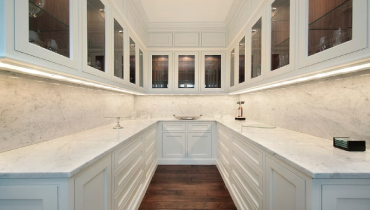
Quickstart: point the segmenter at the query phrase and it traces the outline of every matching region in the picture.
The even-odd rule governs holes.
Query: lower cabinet
[[[47,179],[0,179],[0,210],[129,210],[138,209],[148,186],[157,166],[157,145],[156,137],[157,125],[155,124],[146,129],[140,133],[125,141],[121,146],[86,168],[80,172],[69,178]]]
[[[216,127],[214,122],[200,122],[195,121],[191,122],[160,122],[158,125],[158,164],[215,164],[217,152],[217,143],[214,139]]]
[[[370,179],[313,179],[291,167],[267,153],[253,145],[250,140],[219,123],[217,127],[218,139],[218,147],[217,166],[230,193],[238,209],[243,210],[247,210],[251,209],[256,210],[348,210],[352,209],[361,210],[370,210]]]
[[[302,210],[306,209],[306,199],[305,195],[306,191],[306,185],[305,180],[290,171],[282,166],[278,163],[266,156],[266,165],[265,169],[266,191],[265,196],[266,204],[266,209],[291,209]]]

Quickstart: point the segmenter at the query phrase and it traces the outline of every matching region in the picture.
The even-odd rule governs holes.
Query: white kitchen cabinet
[[[281,0],[268,0],[266,4],[266,9],[267,13],[265,25],[268,30],[266,36],[266,58],[267,56],[265,72],[266,78],[270,78],[279,75],[284,74],[290,71],[294,70],[295,63],[296,41],[296,27],[297,1]]]
[[[214,122],[207,122],[194,121],[190,122],[160,122],[158,126],[158,136],[157,134],[158,141],[158,163],[161,164],[200,164],[215,164],[217,152],[217,143],[215,140],[215,126]]]
[[[15,8],[14,13],[14,31],[15,35],[14,46],[15,50],[31,56],[26,62],[32,62],[32,56],[38,57],[38,58],[77,70],[79,66],[79,59],[78,46],[79,40],[78,1],[68,0],[42,2],[24,0],[15,0],[14,4]],[[7,30],[12,29],[9,26]],[[58,11],[54,9],[58,7]],[[8,19],[8,23],[12,23]],[[11,40],[7,40],[8,44]]]
[[[338,185],[322,185],[322,209],[329,209],[344,210],[353,209],[354,205],[356,210],[366,210],[370,209],[370,185],[344,185],[342,184]]]
[[[226,68],[225,70],[226,65],[225,52],[219,51],[214,51],[216,52],[209,51],[211,52],[203,52],[201,53],[201,57],[200,84],[200,91],[205,92],[223,92],[225,89],[225,84]]]
[[[197,52],[175,52],[175,56],[174,63],[175,61],[174,74],[174,89],[175,91],[180,93],[193,92],[198,92],[199,90],[199,53]]]
[[[333,59],[341,57],[368,47],[368,20],[368,0],[362,0],[324,1],[310,0],[307,0],[299,2],[299,32],[298,36],[299,50],[299,68],[303,68],[306,67]]]
[[[128,36],[128,28],[119,13],[116,9],[112,8],[112,16],[113,26],[112,31],[113,31],[111,40],[112,44],[113,59],[111,60],[113,69],[111,79],[112,77],[112,81],[122,84],[128,84],[128,80],[129,76],[127,70],[127,63],[128,61],[125,55],[127,54]]]
[[[82,34],[83,40],[82,44],[83,56],[82,60],[83,66],[83,71],[90,74],[107,79],[111,79],[111,75],[112,63],[109,61],[113,60],[112,53],[110,52],[111,46],[110,38],[111,33],[110,29],[112,25],[111,19],[112,11],[111,5],[110,5],[108,0],[83,0],[79,2],[82,9]]]
[[[149,53],[148,70],[148,87],[147,89],[149,93],[168,93],[173,91],[173,87],[174,83],[173,78],[173,53],[171,52],[151,52]]]
[[[306,185],[305,180],[298,176],[281,165],[268,157],[266,157],[266,165],[265,169],[266,179],[266,195],[265,199],[266,205],[266,209],[291,209],[302,210],[306,209],[306,196],[305,198],[306,190]]]
[[[108,155],[97,163],[81,172],[75,179],[75,210],[107,210],[111,209],[111,205],[112,195],[111,196],[112,188],[112,184],[111,180],[112,178],[111,155]]]
[[[187,140],[187,152],[188,158],[211,158],[212,156],[212,133],[198,133],[190,132],[192,133],[188,133]]]

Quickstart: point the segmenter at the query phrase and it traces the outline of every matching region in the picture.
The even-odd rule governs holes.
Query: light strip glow
[[[0,67],[11,69],[24,73],[39,76],[65,81],[80,84],[94,87],[99,88],[115,91],[128,93],[131,94],[142,95],[142,93],[131,91],[113,87],[108,86],[99,84],[97,83],[89,82],[77,79],[67,77],[59,75],[49,73],[27,68],[21,67],[0,62]]]
[[[239,94],[252,92],[266,89],[278,87],[286,85],[290,85],[290,84],[302,82],[310,80],[319,79],[325,77],[337,75],[352,72],[363,69],[370,68],[370,63],[366,63],[368,64],[364,64],[356,66],[341,69],[328,72],[322,73],[317,74],[296,79],[281,82],[269,85],[259,87],[236,91],[228,94],[233,95]]]

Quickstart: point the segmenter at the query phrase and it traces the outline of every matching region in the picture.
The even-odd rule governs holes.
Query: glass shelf
[[[61,55],[66,57],[70,57],[70,29],[68,25],[63,21],[57,18],[51,11],[54,2],[49,2],[50,6],[46,9],[41,7],[33,1],[29,0],[29,42],[43,48],[50,50],[50,51]],[[60,7],[65,7],[69,9],[69,0],[59,1],[58,3]],[[58,15],[62,18],[67,22],[69,22],[69,12]]]
[[[343,0],[339,5],[335,6],[324,14],[317,18],[312,17],[311,13],[315,13],[315,10],[319,10],[318,6],[322,6],[315,4],[310,5],[311,12],[310,13],[310,19],[315,19],[309,25],[308,34],[308,54],[309,56],[331,48],[346,42],[352,40],[352,18],[353,0]],[[337,3],[331,0],[327,2],[325,1],[321,4],[327,4],[331,3],[331,5]],[[320,11],[322,10],[320,7]]]
[[[257,77],[260,76],[261,76],[261,65],[262,59],[261,61],[262,51],[261,47],[262,43],[262,18],[260,18],[254,25],[252,28],[252,36],[251,40],[252,44],[251,51],[251,77],[252,79]]]

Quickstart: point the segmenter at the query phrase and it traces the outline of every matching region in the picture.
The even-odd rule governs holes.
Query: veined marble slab
[[[129,139],[159,121],[171,121],[175,118],[156,118],[158,119],[136,120],[127,120],[120,122],[124,129],[120,130],[111,129],[114,125],[105,126],[74,134],[37,144],[1,153],[0,154],[0,178],[67,178],[72,176],[81,171],[123,144]],[[245,128],[241,129],[241,124],[257,124],[253,121],[238,122],[234,120],[216,120],[209,118],[202,118],[196,121],[216,121],[243,136],[245,140],[310,177],[315,178],[370,178],[370,152],[349,152],[334,148],[331,141],[316,137],[280,128],[272,129],[250,128]]]

